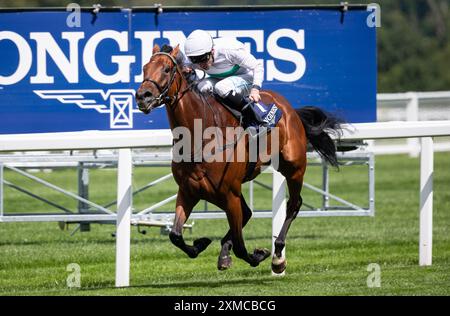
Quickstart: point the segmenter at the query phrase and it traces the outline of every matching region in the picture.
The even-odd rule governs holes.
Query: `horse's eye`
[[[167,73],[171,72],[170,71],[170,67],[168,66],[167,66],[164,68],[164,72]]]

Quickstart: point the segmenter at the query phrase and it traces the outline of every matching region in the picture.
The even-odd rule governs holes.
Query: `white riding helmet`
[[[190,56],[200,56],[207,53],[211,52],[213,45],[213,40],[210,34],[203,30],[195,30],[188,36],[185,42],[184,47],[185,55],[189,57]]]

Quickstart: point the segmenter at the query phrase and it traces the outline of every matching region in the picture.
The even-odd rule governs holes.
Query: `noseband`
[[[154,56],[159,55],[163,55],[169,57],[173,64],[173,68],[172,68],[169,81],[166,87],[163,90],[157,82],[151,79],[144,79],[144,82],[151,82],[158,90],[160,94],[159,96],[155,98],[155,99],[160,107],[163,104],[168,103],[172,104],[176,103],[181,85],[178,88],[174,96],[170,96],[168,95],[170,87],[171,87],[176,77],[176,73],[178,72],[178,65],[176,59],[171,55],[167,53],[163,52],[158,52],[152,55]]]

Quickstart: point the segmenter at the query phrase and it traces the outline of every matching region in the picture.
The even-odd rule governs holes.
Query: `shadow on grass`
[[[132,285],[128,287],[122,288],[117,288],[109,282],[100,283],[93,287],[81,288],[77,291],[84,292],[99,290],[122,290],[145,289],[176,289],[197,288],[201,289],[210,288],[216,288],[240,285],[261,286],[274,281],[274,277],[266,277],[260,275],[256,278],[233,279],[219,280],[214,281],[210,280],[198,281],[172,282],[162,283],[142,284]]]
[[[60,238],[41,240],[33,240],[29,239],[9,241],[0,241],[0,247],[5,246],[38,246],[53,245],[56,243],[60,245],[80,245],[87,244],[110,245],[114,246],[116,243],[115,237],[111,237],[107,239],[89,238],[85,238],[82,240],[75,238],[71,239],[64,237],[65,238]],[[130,243],[133,245],[142,245],[166,242],[171,246],[168,236],[161,236],[159,237],[153,237],[131,238]],[[325,236],[309,234],[310,235],[295,234],[287,235],[287,240],[297,240],[306,239],[310,240],[321,239],[325,239]],[[270,239],[270,232],[266,235],[254,235],[245,237],[244,241],[250,241]],[[200,235],[196,236],[190,235],[189,234],[184,236],[187,243],[192,243],[192,241],[201,237]],[[215,236],[204,236],[215,242],[220,242],[223,237]]]
[[[242,279],[220,280],[215,281],[207,280],[203,281],[185,282],[165,283],[153,284],[149,284],[135,285],[129,288],[181,288],[185,287],[210,288],[216,288],[224,286],[241,285],[251,285],[253,286],[258,285],[262,285],[268,282],[273,282],[273,277],[269,277],[265,278],[257,277],[259,278]]]

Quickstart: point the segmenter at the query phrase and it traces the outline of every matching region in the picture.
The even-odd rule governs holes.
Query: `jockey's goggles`
[[[208,61],[211,55],[211,53],[205,53],[205,54],[197,56],[189,56],[190,61],[195,64],[199,64],[204,63]]]

